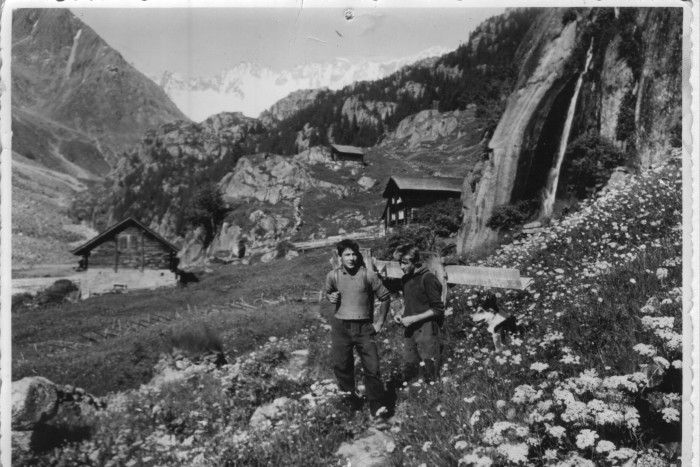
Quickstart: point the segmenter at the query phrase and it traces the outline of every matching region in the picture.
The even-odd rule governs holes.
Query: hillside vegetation
[[[384,465],[409,466],[432,465],[667,465],[678,461],[681,428],[682,296],[682,187],[680,161],[677,157],[581,203],[577,211],[553,222],[542,232],[504,246],[480,264],[516,268],[535,281],[528,291],[505,291],[499,298],[502,309],[515,315],[527,330],[502,352],[494,354],[488,333],[470,320],[474,302],[483,291],[459,286],[451,289],[445,326],[446,361],[441,381],[427,386],[420,381],[402,385],[400,363],[402,333],[397,325],[388,325],[381,340],[382,371],[389,388],[396,388],[397,413],[388,434],[392,437],[377,455],[384,456]],[[340,463],[335,453],[341,443],[364,433],[369,424],[366,412],[351,413],[342,408],[329,364],[330,335],[324,326],[313,322],[288,334],[261,324],[273,332],[265,344],[224,366],[203,365],[190,368],[187,379],[149,384],[106,397],[107,409],[89,416],[66,415],[56,429],[74,436],[70,444],[15,460],[18,465],[261,465],[328,466]],[[253,428],[248,423],[257,407],[283,396],[289,398],[275,423]],[[291,359],[291,351],[309,349],[308,372],[301,380],[293,380],[275,369]],[[318,263],[308,287],[314,287],[327,268]],[[251,274],[269,274],[263,269],[250,271],[247,280],[256,280]],[[222,320],[216,330],[228,333]]]

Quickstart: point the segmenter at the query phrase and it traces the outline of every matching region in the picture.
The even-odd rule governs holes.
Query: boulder
[[[392,438],[385,433],[375,428],[368,429],[368,436],[355,440],[351,443],[346,442],[342,444],[335,454],[348,461],[348,465],[368,467],[376,467],[383,466],[388,464],[388,453],[393,443]]]
[[[285,377],[290,380],[298,382],[306,376],[307,372],[307,367],[309,355],[309,352],[306,348],[301,350],[293,351],[288,362],[284,366],[276,368],[276,375]]]
[[[299,253],[295,250],[290,250],[286,253],[285,258],[285,259],[289,260],[299,256]]]
[[[375,186],[376,182],[376,180],[372,178],[367,176],[364,176],[359,179],[357,183],[365,190],[368,190]]]
[[[266,253],[261,257],[260,261],[264,263],[266,263],[270,262],[274,259],[276,258],[277,254],[276,250],[274,250]]]
[[[38,377],[26,377],[18,381],[12,382],[12,429],[25,431],[32,430],[39,424],[47,421],[56,415],[60,398],[59,389],[54,383],[45,378],[37,376]]]
[[[282,416],[284,407],[292,401],[286,397],[282,397],[276,399],[271,403],[257,408],[251,417],[249,424],[252,429],[264,429],[268,428]]]

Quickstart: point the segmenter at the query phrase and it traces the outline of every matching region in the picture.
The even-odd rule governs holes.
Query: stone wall
[[[81,298],[86,298],[91,295],[110,292],[116,289],[134,290],[141,289],[150,289],[160,287],[172,287],[177,285],[177,279],[175,275],[172,271],[165,269],[148,269],[141,271],[137,269],[121,269],[115,272],[113,268],[91,268],[82,275],[80,282]]]

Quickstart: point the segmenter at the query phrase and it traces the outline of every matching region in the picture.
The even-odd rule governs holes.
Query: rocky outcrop
[[[147,131],[138,145],[131,149],[114,168],[102,190],[95,189],[84,195],[92,213],[104,213],[100,220],[103,227],[113,224],[128,215],[136,217],[167,238],[174,240],[182,233],[179,228],[183,223],[183,208],[191,204],[193,195],[205,184],[218,182],[223,175],[232,170],[243,153],[254,153],[258,144],[261,128],[259,121],[240,114],[228,112],[212,116],[201,123],[184,122],[165,124],[154,130]]]
[[[330,148],[323,146],[314,146],[294,156],[294,160],[307,165],[314,165],[319,164],[332,165],[334,162],[331,157]]]
[[[670,147],[680,145],[681,83],[681,50],[682,11],[673,9],[610,9],[548,9],[543,11],[532,24],[517,53],[519,73],[515,90],[508,98],[505,110],[488,144],[489,154],[478,182],[466,180],[462,195],[464,219],[458,238],[458,252],[467,252],[495,240],[498,234],[485,226],[496,206],[526,199],[539,199],[555,161],[569,107],[575,106],[568,143],[591,131],[637,156],[637,162],[644,166],[668,155]],[[584,76],[578,100],[572,103],[577,81],[583,70],[588,49],[592,54],[590,67]]]
[[[327,88],[322,88],[318,89],[310,89],[294,91],[282,99],[273,104],[269,109],[262,112],[259,118],[264,125],[268,126],[289,117],[312,104],[317,98],[320,93],[329,91]]]
[[[292,159],[277,155],[255,155],[240,158],[235,168],[222,179],[220,183],[224,197],[228,201],[245,198],[251,198],[274,205],[283,200],[291,200],[297,197],[303,192],[313,187],[319,188],[339,196],[347,195],[348,190],[345,186],[336,185],[313,178],[304,165],[296,159]]]
[[[275,258],[277,245],[282,241],[291,237],[303,224],[300,199],[306,191],[314,189],[339,197],[347,197],[351,188],[319,180],[311,175],[308,166],[317,163],[326,163],[330,158],[327,148],[313,148],[292,158],[277,155],[261,154],[241,157],[233,170],[224,176],[219,185],[225,200],[232,210],[209,246],[204,244],[204,232],[197,228],[187,234],[179,255],[182,266],[191,266],[212,257],[227,261],[236,260],[240,241],[245,242],[247,255],[269,253],[269,259]],[[334,167],[340,164],[330,161],[330,165]]]
[[[397,92],[397,97],[407,96],[413,99],[419,99],[423,94],[425,90],[425,86],[424,84],[411,81],[407,81]]]
[[[353,96],[346,99],[343,104],[341,112],[342,116],[346,118],[350,122],[355,122],[361,126],[377,126],[381,121],[385,121],[389,115],[393,114],[396,108],[396,103],[392,102],[370,101],[357,96]]]
[[[440,112],[436,110],[423,110],[402,120],[397,127],[393,137],[399,139],[406,138],[408,147],[413,148],[424,142],[433,142],[453,134],[460,130],[461,126],[460,117],[462,111],[457,110],[452,112]],[[473,112],[476,106],[472,105],[466,111]]]
[[[311,146],[313,138],[318,138],[319,134],[317,129],[307,122],[304,125],[302,129],[298,131],[296,136],[295,143],[295,148],[297,152],[307,151]]]

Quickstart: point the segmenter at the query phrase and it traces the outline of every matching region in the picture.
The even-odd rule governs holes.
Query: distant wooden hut
[[[444,199],[460,198],[463,180],[459,178],[422,178],[391,176],[382,195],[387,201],[381,218],[383,222],[384,229],[388,230],[394,227],[410,224],[418,211],[425,206]]]
[[[352,146],[333,144],[331,144],[331,158],[333,161],[354,162],[360,164],[364,164],[364,152],[359,148]]]
[[[81,282],[82,298],[92,294],[123,290],[177,285],[176,273],[178,261],[177,257],[178,249],[173,245],[137,220],[130,217],[114,225],[71,252],[75,255],[81,257],[80,264],[85,272]]]

